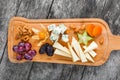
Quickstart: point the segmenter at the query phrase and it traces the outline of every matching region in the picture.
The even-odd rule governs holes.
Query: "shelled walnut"
[[[29,26],[25,25],[21,26],[20,25],[17,29],[18,31],[15,37],[16,40],[20,40],[19,39],[23,41],[28,41],[33,34],[33,32]]]

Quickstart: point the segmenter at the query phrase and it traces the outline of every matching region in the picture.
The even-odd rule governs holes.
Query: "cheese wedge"
[[[88,52],[97,48],[98,47],[97,43],[93,41],[85,50],[84,53]]]
[[[64,46],[64,49],[69,51],[68,48]],[[70,51],[68,54],[72,55],[71,54]]]
[[[90,61],[93,62],[94,62],[94,61],[91,56],[87,53],[85,53],[86,58]]]
[[[71,54],[69,50],[61,45],[61,44],[56,41],[55,42],[53,45],[53,47],[63,51],[69,54]]]
[[[69,54],[61,50],[57,49],[54,51],[54,55],[55,54],[62,56],[71,58],[72,56]]]
[[[74,49],[82,62],[87,62],[87,60],[85,54],[84,54],[80,45],[78,41],[73,37],[72,40],[72,44],[71,44]]]
[[[76,54],[68,42],[68,47],[71,53],[73,62],[75,62],[81,59],[76,55]]]
[[[92,57],[94,57],[98,54],[92,50],[88,52]],[[87,47],[85,46],[82,47],[85,49],[87,49]]]

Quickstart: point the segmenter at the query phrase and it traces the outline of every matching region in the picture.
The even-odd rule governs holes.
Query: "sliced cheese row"
[[[71,46],[70,43],[66,43],[68,44],[68,48],[67,48],[63,46],[59,43],[56,41],[53,45],[54,48],[56,48],[55,52],[53,53],[61,56],[63,56],[67,57],[72,58],[73,62],[75,62],[79,60],[81,60],[81,62],[87,62],[88,60],[92,62],[94,62],[93,58],[91,57],[95,57],[97,55],[93,50],[97,48],[99,46],[93,41],[88,47],[84,46],[82,47],[85,49],[84,52],[83,52],[81,47],[78,41],[73,37],[72,39]]]

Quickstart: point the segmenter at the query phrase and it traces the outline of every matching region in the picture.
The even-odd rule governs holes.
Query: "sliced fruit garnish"
[[[93,35],[92,33],[95,26],[96,25],[91,24],[87,24],[89,25],[86,25],[86,30],[90,36],[94,36]]]
[[[94,37],[96,37],[100,35],[102,31],[102,28],[100,26],[96,26],[93,30],[92,34],[93,34]]]
[[[100,35],[102,31],[102,28],[100,26],[92,24],[88,24],[86,27],[86,30],[89,35],[93,37],[96,37]]]
[[[92,37],[88,36],[86,31],[82,34],[80,34],[78,33],[79,42],[85,44],[86,46],[91,39],[92,41]]]
[[[32,28],[32,31],[36,34],[32,36],[32,39],[39,40],[39,44],[38,42],[37,46],[41,46],[43,42],[45,42],[49,36],[49,34],[47,30],[44,25],[40,24],[42,30],[36,29],[37,28]]]
[[[45,39],[46,35],[46,33],[44,32],[39,32],[39,38],[41,39]]]

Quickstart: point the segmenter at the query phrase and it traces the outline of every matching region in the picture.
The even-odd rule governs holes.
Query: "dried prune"
[[[53,56],[54,52],[54,49],[52,45],[48,45],[46,48],[46,52],[48,56]]]
[[[39,53],[42,54],[47,53],[48,56],[53,56],[54,50],[53,46],[47,43],[45,44],[43,44],[39,50]]]
[[[47,43],[45,44],[43,44],[39,50],[39,53],[42,54],[46,52],[46,47],[50,44]]]

